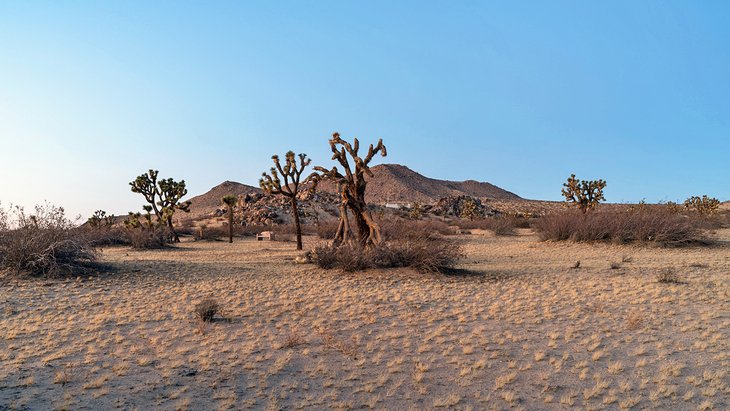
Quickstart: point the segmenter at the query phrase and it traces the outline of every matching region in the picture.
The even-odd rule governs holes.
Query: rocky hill
[[[428,178],[404,166],[395,164],[384,164],[371,167],[374,177],[369,180],[365,200],[374,205],[397,204],[409,205],[415,202],[426,204],[435,204],[440,200],[447,197],[469,196],[489,201],[502,201],[509,202],[522,200],[519,196],[489,183],[470,180],[460,182]],[[181,217],[196,220],[222,213],[221,199],[224,195],[231,194],[248,198],[252,205],[246,206],[256,208],[256,212],[250,211],[265,220],[269,214],[284,216],[286,203],[274,198],[261,199],[262,189],[235,182],[226,181],[204,194],[191,198],[191,212]],[[336,211],[337,196],[332,196],[335,192],[335,185],[326,181],[319,185],[318,192],[322,194],[315,197],[315,201],[323,204],[311,204],[313,215],[332,214],[333,206]]]
[[[194,197],[190,199],[191,203],[190,212],[183,217],[195,220],[208,216],[217,209],[222,208],[221,204],[221,200],[223,196],[230,194],[237,196],[249,194],[259,194],[263,191],[259,188],[231,181],[225,181],[203,194]]]
[[[432,204],[445,197],[466,195],[472,197],[497,200],[521,200],[519,196],[487,182],[480,182],[472,180],[456,181],[440,180],[426,177],[402,165],[394,164],[382,164],[371,167],[374,176],[368,183],[366,195],[366,201],[374,204],[401,203],[409,204],[415,202],[427,204]],[[323,183],[319,188],[324,191],[335,192],[334,184]]]

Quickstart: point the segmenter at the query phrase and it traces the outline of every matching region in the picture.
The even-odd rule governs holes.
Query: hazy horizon
[[[607,179],[606,197],[608,202],[681,201],[689,196],[704,194],[730,200],[730,162],[725,158],[730,150],[730,4],[723,2],[613,2],[609,4],[570,2],[504,4],[404,2],[330,2],[308,4],[290,2],[237,4],[183,3],[7,2],[0,4],[0,203],[31,207],[46,200],[84,218],[98,208],[117,214],[140,210],[144,200],[129,190],[129,182],[150,168],[188,183],[189,199],[226,180],[257,186],[258,177],[271,166],[270,156],[292,150],[309,154],[315,164],[331,165],[327,140],[335,130],[366,145],[382,137],[390,154],[372,164],[397,163],[436,180],[484,180],[527,199],[560,200],[560,186],[572,172],[582,179]]]

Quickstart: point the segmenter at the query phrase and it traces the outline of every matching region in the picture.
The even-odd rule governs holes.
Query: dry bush
[[[126,229],[127,238],[132,248],[139,249],[160,249],[167,246],[171,239],[171,234],[168,228],[163,226],[158,226],[149,228],[144,227],[130,228]]]
[[[334,221],[320,222],[316,225],[316,233],[319,238],[327,240],[332,240],[335,236],[339,225],[339,221],[333,220]]]
[[[194,307],[194,311],[198,319],[204,322],[212,322],[215,316],[220,310],[220,306],[216,300],[208,298],[199,303]]]
[[[296,330],[291,330],[286,336],[283,343],[280,347],[280,349],[289,348],[293,348],[301,345],[306,344],[306,340],[304,336]]]
[[[499,216],[497,217],[490,217],[472,220],[460,220],[456,222],[459,228],[464,230],[475,229],[489,230],[494,232],[497,236],[506,235],[515,235],[516,233],[515,228],[530,228],[532,223],[532,218]]]
[[[107,227],[109,226],[102,226],[98,227],[89,227],[83,228],[84,235],[91,245],[96,247],[118,245],[130,245],[131,243],[127,230],[121,227],[115,226]]]
[[[233,232],[234,232],[234,236],[249,237],[255,236],[263,231],[269,231],[271,227],[267,226],[259,225],[243,225],[235,224]]]
[[[35,207],[34,214],[27,214],[22,207],[12,207],[9,213],[3,210],[0,214],[0,268],[8,270],[16,274],[26,274],[38,276],[55,276],[65,274],[75,274],[87,270],[96,257],[95,249],[85,236],[83,231],[65,217],[64,209],[47,203]]]
[[[499,217],[492,219],[492,225],[490,229],[498,236],[505,236],[516,235],[514,219],[510,218],[502,217]]]
[[[645,212],[615,211],[599,211],[585,214],[573,211],[568,211],[548,215],[540,219],[535,223],[535,227],[543,240],[587,242],[608,241],[621,244],[640,242],[649,242],[674,246],[694,244],[707,244],[708,241],[691,218],[681,215],[659,211]]]
[[[392,240],[421,238],[425,237],[454,235],[455,231],[445,222],[437,220],[422,220],[418,221],[398,219],[384,219],[379,222],[382,233],[383,240],[387,241]]]
[[[370,248],[364,248],[357,245],[336,247],[326,244],[320,245],[315,248],[315,260],[319,267],[326,269],[338,268],[347,272],[354,272],[372,268],[383,268],[410,267],[422,272],[446,272],[454,268],[459,259],[463,257],[463,253],[459,244],[444,238],[434,237],[424,237],[420,238],[404,238],[385,242]]]
[[[293,224],[280,224],[269,227],[269,231],[272,231],[275,235],[273,239],[274,241],[287,242],[292,242],[296,241],[296,237],[297,233],[296,228]]]
[[[210,227],[204,224],[192,229],[192,234],[193,238],[197,241],[216,241],[228,236],[228,231],[227,227],[219,226]]]
[[[682,284],[682,282],[679,277],[676,273],[672,267],[668,267],[660,270],[657,276],[657,282],[662,283]]]

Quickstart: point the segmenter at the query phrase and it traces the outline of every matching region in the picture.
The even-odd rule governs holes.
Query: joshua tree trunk
[[[349,220],[347,203],[345,199],[339,206],[339,214],[340,218],[337,230],[333,240],[333,246],[338,247],[343,244],[349,244],[352,235]]]
[[[228,223],[229,239],[229,243],[233,243],[233,207],[230,205],[228,205]]]
[[[179,237],[174,229],[173,225],[172,220],[173,219],[169,218],[167,220],[167,225],[171,232],[171,234],[173,242],[177,243],[181,242],[180,241]]]
[[[373,174],[370,170],[369,164],[375,154],[379,153],[383,156],[388,155],[381,138],[376,146],[370,144],[367,155],[363,158],[358,155],[359,147],[359,142],[356,137],[352,144],[341,139],[339,133],[334,133],[329,142],[333,155],[332,159],[338,161],[343,168],[343,174],[335,167],[329,169],[319,166],[315,167],[315,172],[308,178],[313,184],[310,190],[315,190],[319,181],[325,179],[335,182],[342,197],[342,202],[340,208],[340,224],[333,243],[335,247],[347,243],[349,227],[347,211],[351,211],[354,216],[358,232],[357,242],[362,246],[369,247],[379,244],[381,240],[380,227],[374,220],[365,200],[365,192],[367,184],[366,175],[372,179]],[[354,171],[348,160],[348,155],[352,159]]]
[[[303,250],[302,239],[301,228],[299,215],[297,201],[296,196],[292,196],[291,199],[292,212],[294,216],[294,220],[296,231],[297,246],[297,250]]]
[[[358,233],[358,240],[361,245],[369,246],[381,243],[380,227],[374,220],[370,211],[364,201],[356,201],[349,203],[355,217]]]

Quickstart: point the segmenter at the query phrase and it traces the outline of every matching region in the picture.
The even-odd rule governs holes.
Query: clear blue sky
[[[162,175],[186,180],[193,196],[227,179],[256,185],[261,172],[269,168],[271,154],[292,150],[308,153],[318,164],[330,164],[327,139],[334,130],[369,143],[383,137],[390,155],[379,161],[401,163],[432,178],[488,181],[528,198],[559,200],[561,184],[572,172],[583,178],[606,178],[608,201],[682,200],[693,193],[730,198],[730,1],[632,1],[409,2],[339,1],[245,2],[19,1],[0,2],[0,202],[29,205],[45,200],[86,215],[98,208],[117,213],[141,209],[141,197],[130,192],[127,183],[150,167],[159,169]]]

